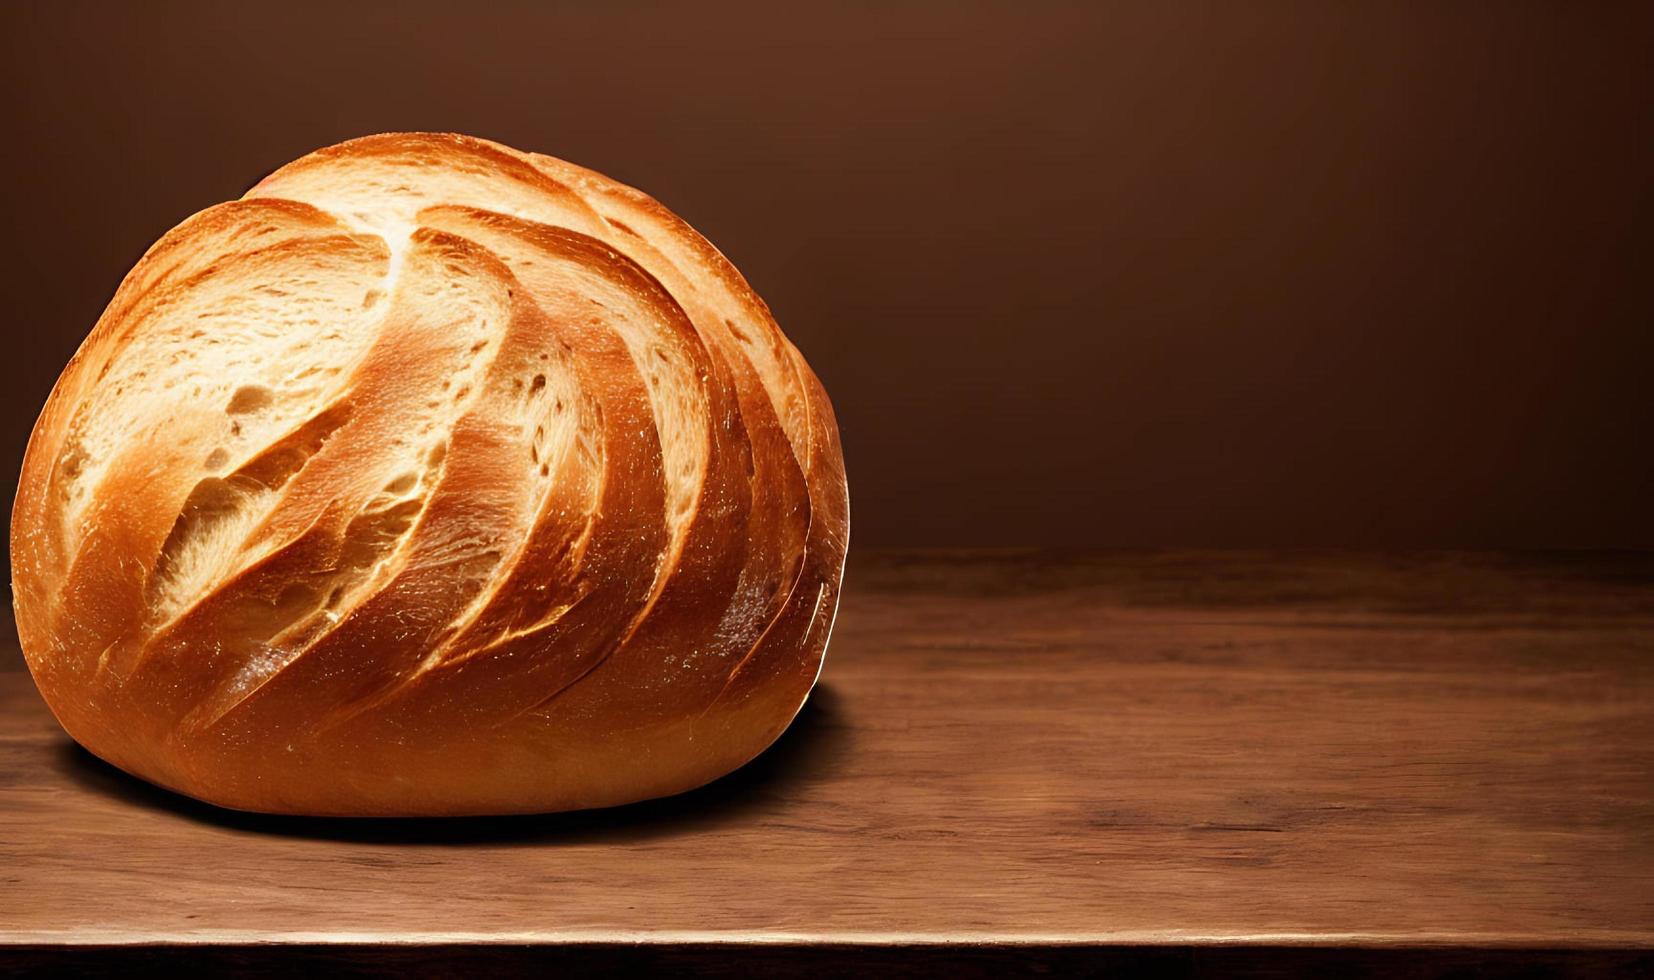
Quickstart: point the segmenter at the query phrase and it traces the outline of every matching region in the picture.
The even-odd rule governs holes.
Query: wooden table
[[[0,967],[214,965],[259,968],[598,970],[637,966],[748,974],[796,971],[985,974],[1119,967],[1161,976],[1225,972],[1437,975],[1467,967],[1631,976],[1654,972],[1654,554],[921,553],[858,556],[821,686],[784,740],[747,769],[686,797],[603,812],[494,820],[346,822],[275,818],[224,812],[153,789],[98,762],[65,739],[18,667],[0,675]]]

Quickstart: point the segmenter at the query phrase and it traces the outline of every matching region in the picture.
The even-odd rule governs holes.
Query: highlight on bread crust
[[[849,533],[846,483],[834,415],[821,385],[739,272],[687,224],[642,193],[560,160],[454,134],[381,134],[322,149],[275,171],[239,200],[211,207],[166,233],[129,274],[48,398],[29,444],[12,519],[13,601],[26,660],[48,704],[72,737],[103,759],[162,786],[230,808],[309,815],[448,815],[551,811],[612,805],[689,790],[750,761],[790,724],[818,677],[836,607]]]

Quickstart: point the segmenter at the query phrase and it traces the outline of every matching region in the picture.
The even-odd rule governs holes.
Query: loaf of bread
[[[848,533],[847,491],[836,424],[822,386],[732,264],[684,222],[644,194],[564,161],[458,135],[386,134],[335,145],[280,168],[240,199],[203,210],[162,237],[128,275],[49,397],[29,444],[12,519],[13,600],[25,655],[41,692],[68,734],[101,758],[149,781],[228,808],[308,815],[449,815],[552,811],[613,805],[690,790],[748,762],[787,728],[817,679],[835,613]]]

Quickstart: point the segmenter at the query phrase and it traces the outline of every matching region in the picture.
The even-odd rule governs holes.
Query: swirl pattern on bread
[[[653,199],[584,168],[479,139],[449,134],[387,134],[331,146],[279,169],[238,200],[206,209],[167,233],[132,270],[51,394],[32,436],[12,517],[13,598],[26,659],[45,698],[70,735],[108,762],[172,789],[231,808],[322,815],[443,815],[549,811],[611,805],[688,790],[744,764],[784,731],[817,680],[836,608],[849,528],[846,483],[835,421],[823,387],[739,273],[703,238]]]

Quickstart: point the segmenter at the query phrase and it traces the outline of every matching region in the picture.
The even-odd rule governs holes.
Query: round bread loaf
[[[164,235],[128,275],[51,394],[32,434],[11,521],[14,602],[23,648],[41,693],[68,733],[98,757],[157,784],[229,808],[309,815],[448,815],[551,811],[612,805],[689,790],[737,768],[767,747],[795,717],[818,676],[836,608],[848,533],[848,497],[836,424],[823,388],[736,269],[695,231],[648,196],[570,163],[455,134],[387,134],[331,146],[279,169],[238,200],[206,209]]]

